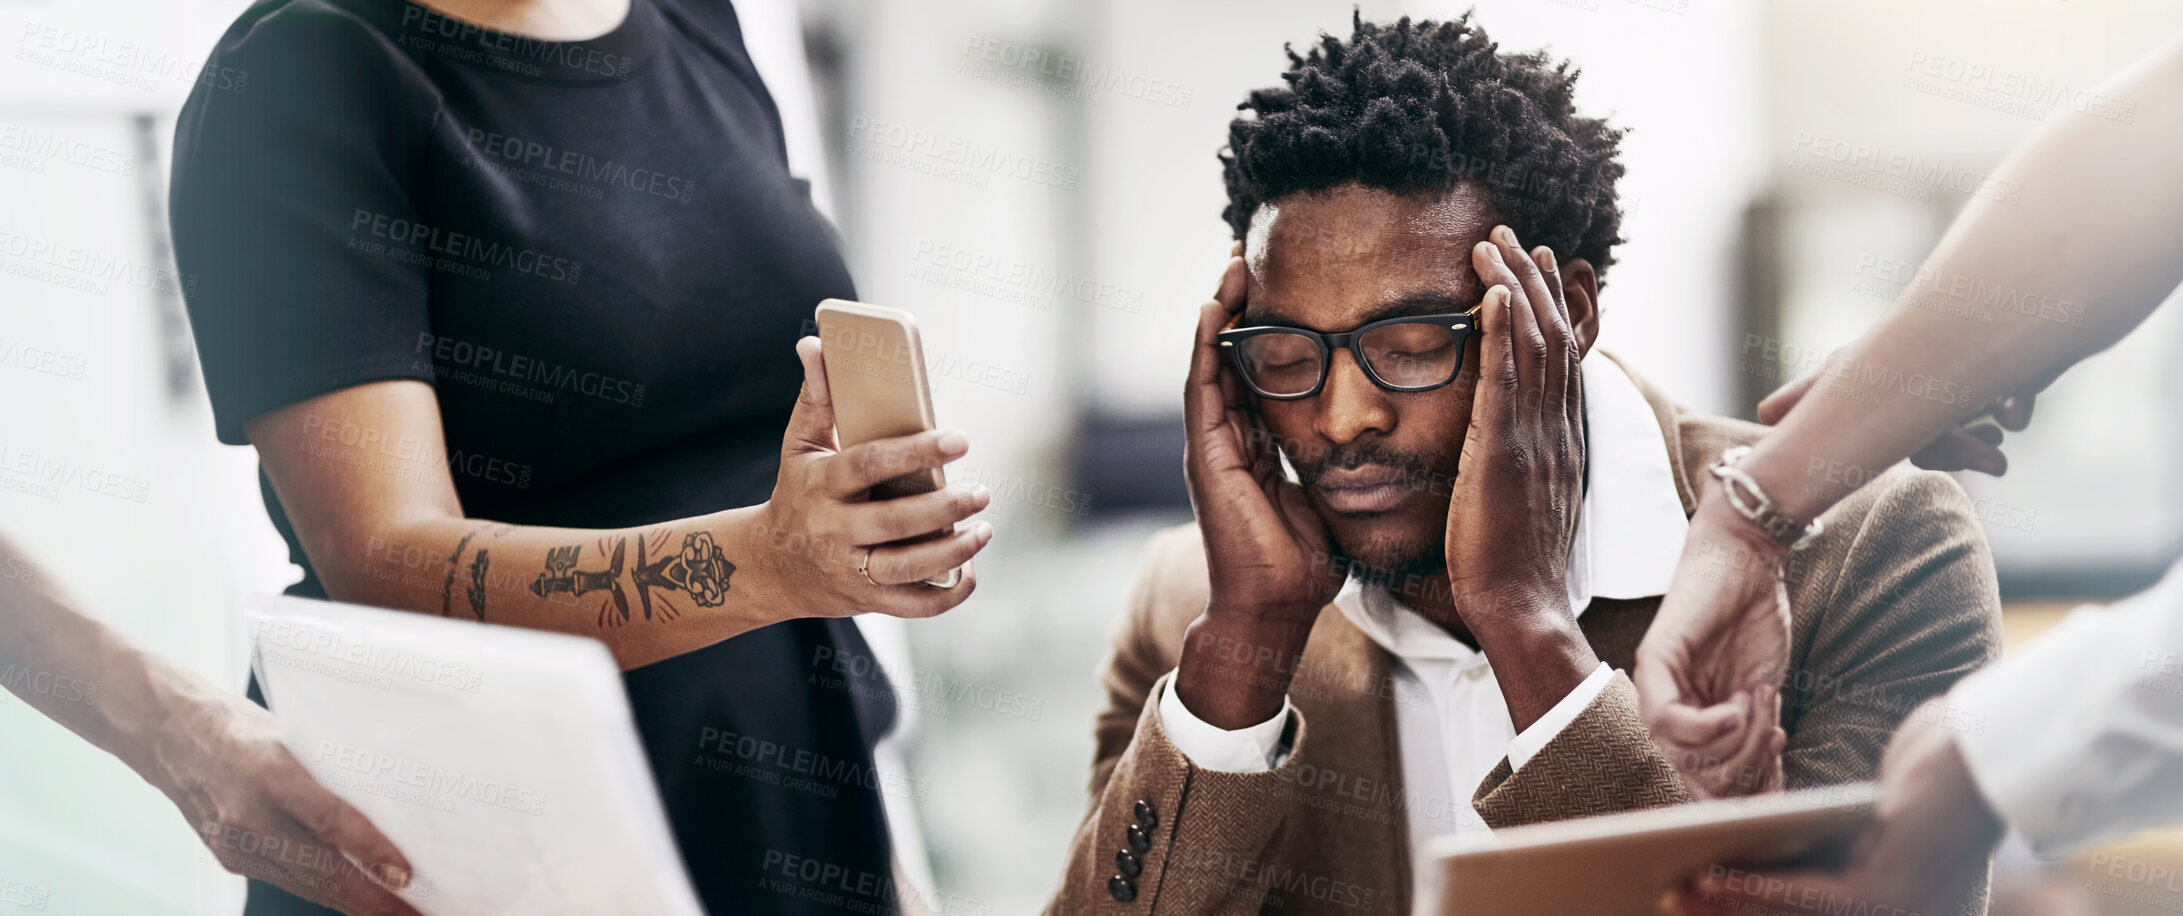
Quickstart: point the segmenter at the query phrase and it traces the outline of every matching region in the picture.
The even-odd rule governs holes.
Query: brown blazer
[[[1063,882],[1049,910],[1063,914],[1409,913],[1412,879],[1406,813],[1412,807],[1444,807],[1446,800],[1409,798],[1403,790],[1389,655],[1329,604],[1318,617],[1289,693],[1296,712],[1286,761],[1269,773],[1243,774],[1203,770],[1187,760],[1162,731],[1157,701],[1178,661],[1185,627],[1202,612],[1208,596],[1206,560],[1197,529],[1190,524],[1156,534],[1101,673],[1109,701],[1097,717],[1090,810],[1077,831]],[[1871,779],[1895,726],[1919,704],[1998,655],[1999,603],[1993,563],[1967,497],[1948,476],[1902,467],[1884,474],[1826,514],[1826,532],[1786,570],[1792,617],[1791,671],[1783,683],[1784,771],[1789,789]],[[1651,741],[1626,672],[1660,599],[1599,599],[1584,612],[1579,623],[1599,657],[1619,671],[1601,696],[1514,775],[1505,759],[1476,789],[1472,804],[1493,829],[1688,802],[1676,770]],[[1703,470],[1722,450],[1757,438],[1761,426],[1685,411],[1632,375],[1660,423],[1685,513],[1693,511]],[[1131,903],[1109,894],[1132,825],[1149,835]]]

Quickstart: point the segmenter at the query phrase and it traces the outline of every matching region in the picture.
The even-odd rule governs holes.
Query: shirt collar
[[[1567,584],[1572,609],[1581,616],[1593,598],[1634,599],[1663,595],[1669,587],[1689,526],[1677,489],[1665,441],[1653,411],[1628,374],[1613,361],[1595,351],[1582,362],[1588,483],[1570,556]],[[1352,578],[1335,598],[1335,605],[1369,638],[1397,657],[1469,659],[1477,653],[1405,606],[1383,588]]]

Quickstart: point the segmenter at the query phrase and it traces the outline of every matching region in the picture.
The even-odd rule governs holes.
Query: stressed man
[[[1429,873],[1428,846],[1441,837],[1730,794],[1873,778],[1890,734],[1907,713],[1990,659],[1998,649],[1998,599],[1990,558],[1963,493],[1941,474],[1896,470],[1836,508],[1786,572],[1791,637],[1780,692],[1710,724],[1704,754],[1665,756],[1647,732],[1625,671],[1672,576],[1697,493],[1758,427],[1681,408],[1593,347],[1601,325],[1601,286],[1619,236],[1617,130],[1573,112],[1574,69],[1537,54],[1502,53],[1467,18],[1451,22],[1356,23],[1348,40],[1325,37],[1272,88],[1252,93],[1222,155],[1238,251],[1201,314],[1185,396],[1189,483],[1198,523],[1156,535],[1106,664],[1090,805],[1053,909],[1065,913],[1407,912]],[[1748,558],[1720,556],[1723,576]]]

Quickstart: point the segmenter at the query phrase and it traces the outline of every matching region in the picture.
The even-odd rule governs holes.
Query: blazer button
[[[1116,851],[1115,860],[1117,866],[1124,876],[1132,878],[1139,876],[1142,870],[1141,860],[1126,850]]]
[[[1136,888],[1133,882],[1119,874],[1110,878],[1107,886],[1110,894],[1116,901],[1124,903],[1132,902],[1136,895]]]
[[[1135,803],[1134,814],[1137,821],[1143,828],[1149,831],[1156,828],[1158,824],[1158,817],[1155,809],[1145,800],[1140,800]]]
[[[1133,824],[1128,827],[1126,834],[1127,842],[1130,849],[1140,855],[1148,852],[1151,846],[1151,839],[1142,828]]]

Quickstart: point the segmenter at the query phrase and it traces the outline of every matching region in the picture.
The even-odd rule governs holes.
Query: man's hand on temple
[[[1930,914],[1952,912],[1986,873],[1988,857],[2004,831],[2001,822],[1980,795],[1953,738],[1930,707],[1946,701],[1937,697],[1908,717],[1892,741],[1882,764],[1881,793],[1874,820],[1854,843],[1845,866],[1838,872],[1759,872],[1715,866],[1660,902],[1662,912],[1684,916],[1725,916],[1755,912],[1793,913],[1900,912]]]
[[[1187,484],[1204,541],[1211,581],[1207,611],[1189,628],[1173,688],[1195,716],[1216,727],[1233,730],[1264,722],[1282,710],[1289,681],[1318,612],[1338,592],[1344,577],[1331,555],[1331,537],[1301,488],[1284,476],[1275,445],[1255,416],[1243,389],[1223,360],[1216,335],[1245,307],[1245,268],[1240,256],[1229,260],[1214,299],[1202,307],[1185,391]]]
[[[1447,521],[1445,551],[1453,603],[1462,623],[1491,661],[1519,733],[1540,718],[1598,667],[1599,661],[1577,626],[1566,587],[1569,555],[1583,501],[1582,350],[1572,328],[1554,255],[1543,247],[1526,255],[1505,225],[1472,250],[1473,266],[1488,289],[1479,316],[1478,382]]]

